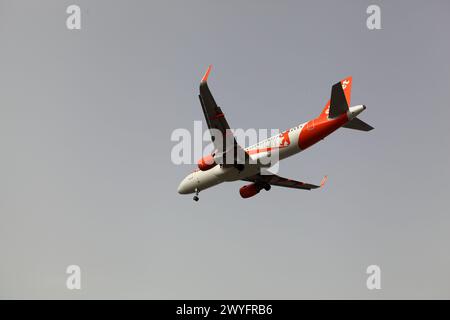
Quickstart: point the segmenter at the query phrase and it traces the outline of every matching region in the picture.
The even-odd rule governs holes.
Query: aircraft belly
[[[244,170],[240,171],[237,169],[233,167],[231,167],[224,169],[226,172],[224,176],[225,181],[235,181],[243,179],[253,175],[260,172],[260,167],[256,165],[244,165]]]
[[[197,188],[200,190],[204,190],[211,187],[226,181],[234,181],[243,179],[253,175],[260,172],[260,167],[253,165],[246,165],[242,171],[240,171],[233,167],[222,168],[218,165],[206,171],[197,171],[194,173],[197,184]]]
[[[203,190],[209,188],[218,184],[224,181],[222,172],[220,171],[222,170],[219,165],[216,166],[206,171],[196,171],[195,174],[197,182],[197,187],[199,190]]]

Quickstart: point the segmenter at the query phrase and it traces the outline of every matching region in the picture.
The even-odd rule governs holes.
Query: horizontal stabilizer
[[[354,118],[342,127],[352,129],[363,131],[369,131],[375,128],[373,128],[373,127],[363,121],[358,118]]]

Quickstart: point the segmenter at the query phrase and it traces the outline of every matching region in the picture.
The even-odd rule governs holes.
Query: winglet
[[[329,176],[325,175],[322,180],[320,184],[321,189],[325,184],[327,181],[328,177]]]
[[[201,81],[203,84],[203,82],[207,82],[207,80],[209,76],[212,66],[213,65],[209,65],[209,66],[203,77]]]

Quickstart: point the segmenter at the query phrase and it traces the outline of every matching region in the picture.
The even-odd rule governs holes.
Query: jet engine
[[[239,192],[242,198],[249,198],[254,196],[259,193],[262,188],[254,183],[251,183],[240,188]]]
[[[198,162],[198,168],[202,171],[206,171],[212,168],[217,165],[213,156],[214,155],[209,155],[202,157]]]

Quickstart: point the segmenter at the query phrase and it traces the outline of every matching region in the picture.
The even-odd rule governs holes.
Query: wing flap
[[[323,187],[327,179],[327,176],[324,177],[319,185],[312,184],[294,180],[286,178],[281,177],[277,175],[265,175],[258,174],[241,180],[253,182],[257,184],[271,184],[269,185],[284,187],[297,189],[310,190],[319,188]]]

